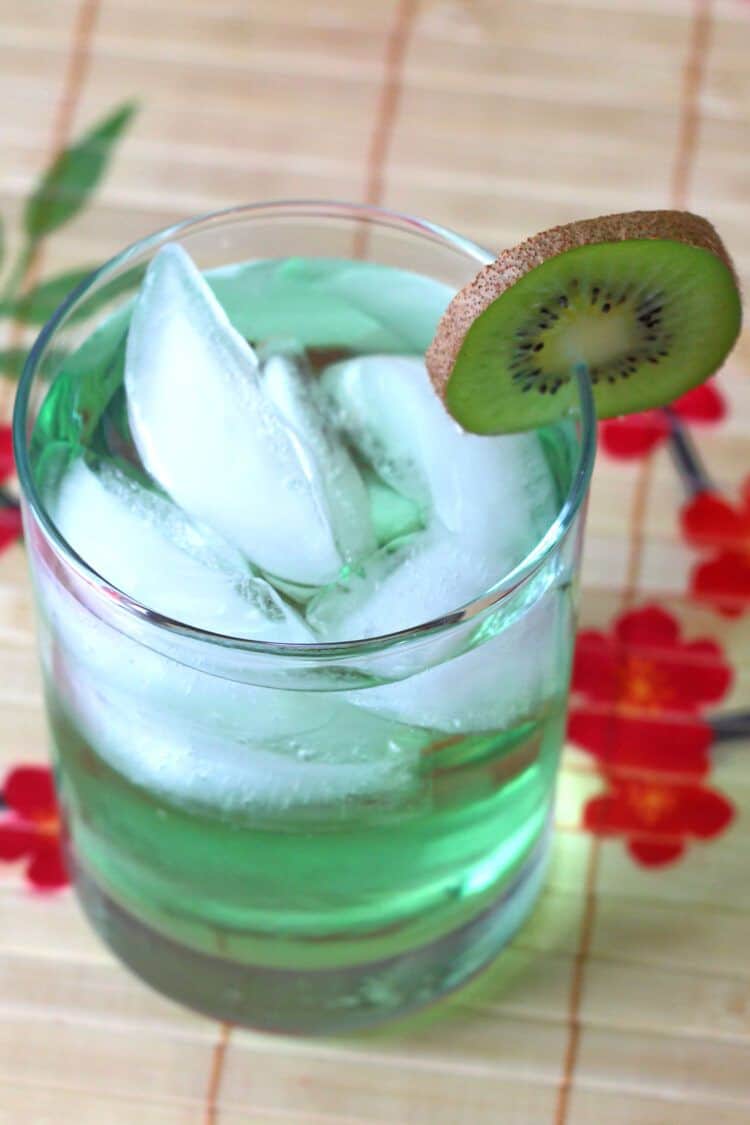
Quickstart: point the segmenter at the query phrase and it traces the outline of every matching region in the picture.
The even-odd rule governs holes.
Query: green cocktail
[[[454,988],[486,963],[522,922],[541,885],[568,686],[581,504],[593,455],[590,403],[582,380],[581,407],[532,433],[489,438],[466,434],[447,416],[429,384],[422,357],[449,298],[488,257],[452,235],[387,215],[338,207],[278,205],[196,222],[150,240],[108,266],[50,327],[36,347],[18,410],[34,413],[25,472],[26,516],[48,706],[71,861],[84,907],[105,939],[143,978],[179,1000],[231,1021],[287,1031],[328,1032],[382,1020]],[[352,234],[368,223],[371,260],[349,258]]]

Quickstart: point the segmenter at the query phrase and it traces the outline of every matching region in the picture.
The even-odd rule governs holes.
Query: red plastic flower
[[[65,886],[69,881],[63,859],[61,844],[61,824],[51,772],[46,766],[23,766],[13,769],[7,776],[2,792],[2,798],[7,808],[0,813],[0,861],[27,860],[26,877],[36,889],[49,890]]]
[[[11,427],[6,425],[0,425],[0,484],[15,472],[15,469],[12,446],[12,434]]]
[[[679,784],[657,779],[639,779],[609,778],[609,791],[604,794],[590,799],[585,807],[583,820],[586,828],[598,835],[607,836],[615,835],[626,837],[628,850],[639,863],[648,866],[660,866],[674,861],[684,853],[687,838],[707,839],[717,836],[728,826],[734,816],[732,804],[721,794],[698,784]]]
[[[702,708],[721,699],[730,687],[732,674],[720,647],[710,639],[682,640],[678,621],[658,606],[652,605],[620,615],[608,633],[591,630],[581,631],[577,641],[572,682],[573,700],[569,723],[569,738],[593,755],[607,771],[655,771],[702,776],[709,768],[708,750],[712,737],[710,726],[699,716]]]
[[[692,570],[689,590],[694,598],[708,602],[721,613],[730,617],[739,616],[750,608],[750,477],[741,490],[739,505],[734,506],[716,494],[709,492],[700,493],[682,510],[681,521],[683,532],[688,542],[699,549],[707,550],[710,554]]]
[[[602,422],[600,429],[600,443],[603,450],[611,456],[621,459],[630,459],[646,456],[666,440],[669,434],[669,421],[661,410],[649,410]],[[688,392],[673,403],[671,408],[683,421],[695,424],[715,424],[725,416],[726,410],[723,396],[713,383],[706,383]]]

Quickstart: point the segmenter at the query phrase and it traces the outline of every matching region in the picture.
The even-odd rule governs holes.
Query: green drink
[[[447,416],[429,384],[422,357],[449,299],[487,257],[456,238],[391,218],[335,208],[278,206],[192,224],[151,241],[109,267],[39,343],[34,359],[39,403],[28,452],[27,521],[49,715],[72,866],[83,905],[107,942],[142,977],[179,1000],[231,1021],[288,1031],[327,1032],[375,1022],[436,998],[481,968],[521,924],[541,885],[568,685],[580,505],[591,463],[590,417],[581,429],[574,410],[532,433],[495,437],[467,435]],[[353,228],[374,220],[371,261],[348,258]],[[99,294],[111,282],[120,294],[103,310]],[[49,358],[49,339],[68,350],[64,360]]]

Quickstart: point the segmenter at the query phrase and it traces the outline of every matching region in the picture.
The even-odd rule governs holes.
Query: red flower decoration
[[[720,701],[730,686],[732,674],[719,646],[709,639],[683,641],[677,620],[661,608],[653,605],[620,615],[609,633],[587,630],[578,635],[572,681],[574,699],[569,722],[569,737],[592,755],[608,770],[648,770],[702,776],[709,768],[708,751],[712,737],[711,727],[699,716],[703,706]]]
[[[22,532],[22,521],[18,508],[0,506],[0,551],[19,538]],[[12,435],[10,426],[0,426],[0,484],[15,471],[12,447]]]
[[[709,751],[713,738],[712,727],[698,717],[663,716],[652,719],[646,717],[630,716],[615,711],[600,714],[585,708],[571,712],[568,728],[568,738],[593,755],[604,770],[613,773],[638,773],[661,772],[669,775],[703,777],[710,771]]]
[[[582,631],[577,640],[572,685],[574,695],[569,724],[569,737],[596,758],[607,781],[608,791],[586,802],[582,824],[598,835],[619,835],[627,838],[629,854],[646,866],[659,866],[673,861],[683,854],[687,837],[709,838],[719,834],[732,819],[733,808],[722,795],[700,784],[710,765],[708,753],[713,732],[700,713],[705,706],[720,701],[730,686],[732,674],[720,647],[709,639],[683,640],[678,620],[658,606],[652,605],[620,615],[609,632]]]
[[[736,507],[713,492],[700,493],[682,510],[681,521],[684,536],[691,545],[711,553],[692,570],[689,590],[694,598],[708,602],[721,613],[730,617],[737,617],[750,608],[750,477],[741,490],[740,503]]]
[[[697,784],[677,784],[657,779],[639,779],[609,778],[609,791],[588,801],[584,813],[584,826],[596,834],[605,836],[618,835],[626,838],[628,850],[637,861],[646,866],[662,866],[677,859],[684,853],[687,838],[707,839],[718,836],[733,819],[733,807],[722,794]]]
[[[36,889],[49,890],[65,886],[69,881],[63,859],[61,845],[61,825],[51,772],[46,766],[22,766],[14,769],[7,775],[1,797],[8,808],[0,813],[0,861],[27,860],[26,877]]]
[[[600,425],[600,444],[604,451],[613,457],[621,459],[630,459],[646,456],[666,440],[669,434],[669,421],[661,410],[650,410],[605,421]],[[674,402],[670,409],[684,421],[695,424],[715,424],[725,416],[726,410],[724,399],[714,383],[705,383],[691,390]]]
[[[20,537],[22,533],[22,523],[20,511],[17,507],[0,507],[0,552]]]
[[[11,427],[3,424],[0,428],[0,484],[15,472],[12,444],[12,434]]]

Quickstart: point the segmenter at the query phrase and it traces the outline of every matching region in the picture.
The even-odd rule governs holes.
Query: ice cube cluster
[[[388,634],[441,617],[480,595],[522,560],[556,515],[550,471],[536,434],[483,438],[462,432],[437,399],[419,355],[367,354],[332,363],[313,378],[303,348],[284,337],[254,348],[236,328],[185,250],[171,243],[153,259],[135,303],[127,339],[124,382],[130,431],[140,464],[87,451],[69,461],[50,505],[59,530],[78,555],[110,583],[154,612],[212,633],[279,643],[339,642]],[[539,704],[556,680],[557,634],[565,628],[566,596],[553,589],[522,619],[469,652],[398,682],[336,693],[285,691],[228,681],[175,663],[128,640],[61,596],[47,610],[60,643],[54,675],[86,737],[115,765],[143,784],[186,798],[281,805],[410,788],[422,746],[437,735],[507,728]],[[160,710],[171,715],[169,731],[157,720]],[[132,727],[133,700],[142,720]]]
[[[55,515],[62,534],[87,563],[127,594],[161,614],[215,633],[280,642],[342,641],[387,634],[437,618],[480,595],[522,559],[553,515],[549,473],[536,437],[527,435],[488,438],[465,434],[447,414],[433,390],[421,357],[371,354],[331,364],[318,380],[309,377],[303,350],[282,340],[258,353],[235,327],[185,249],[170,243],[152,261],[135,304],[127,341],[125,381],[130,428],[144,473],[91,458],[74,462],[59,486]]]

